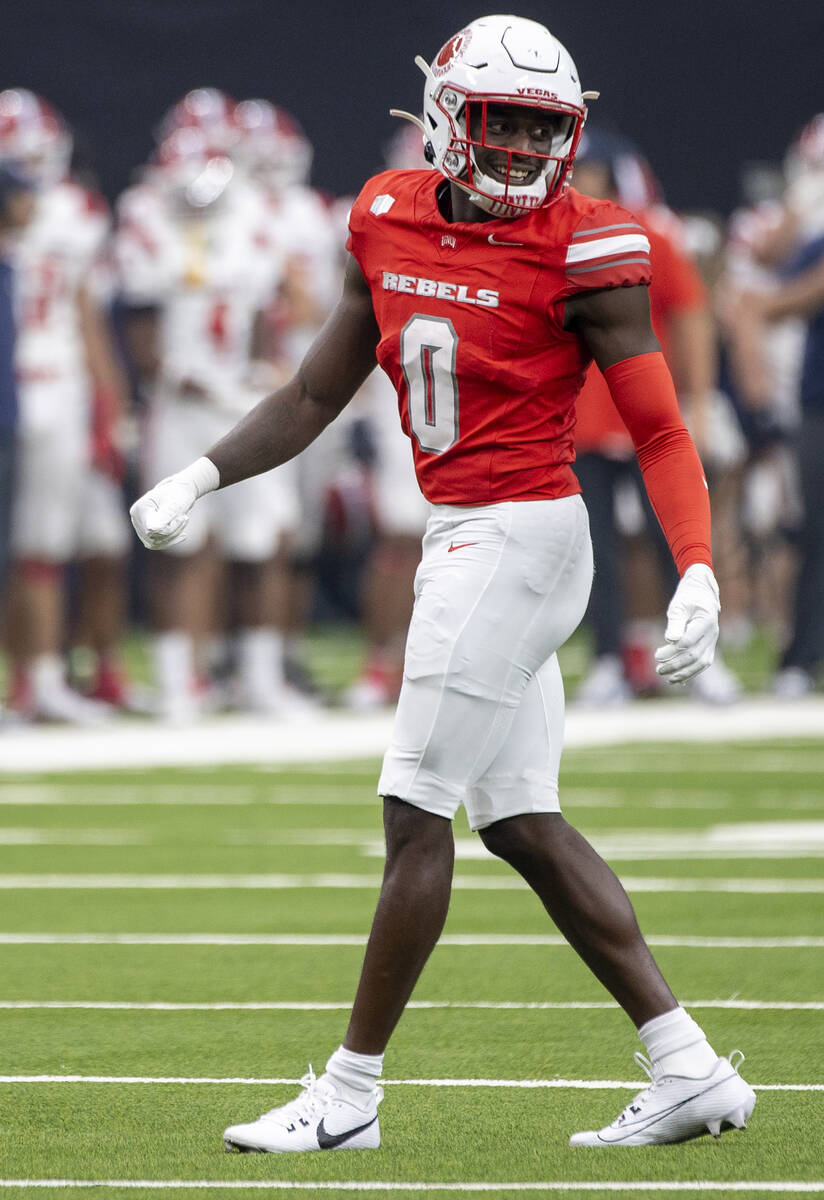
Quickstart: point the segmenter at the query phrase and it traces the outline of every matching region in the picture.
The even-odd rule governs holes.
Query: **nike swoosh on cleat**
[[[320,1149],[329,1150],[336,1148],[354,1136],[370,1127],[377,1120],[377,1116],[364,1124],[339,1134],[331,1134],[326,1131],[323,1118],[319,1123],[316,1134]]]
[[[473,542],[469,543],[454,544],[452,542],[449,547],[447,552],[452,552],[459,549],[477,545],[480,543]]]
[[[708,1094],[716,1088],[729,1081],[732,1076],[728,1076],[718,1081],[709,1087],[701,1090],[672,1105],[667,1109],[660,1112],[649,1118],[644,1123],[638,1122],[625,1126],[623,1132],[625,1138],[644,1132],[661,1121],[671,1116],[686,1105],[700,1097]],[[601,1138],[602,1143],[613,1145],[619,1142],[624,1138],[612,1139]]]
[[[497,246],[502,246],[519,247],[524,245],[524,243],[502,240],[497,239],[494,234],[488,234],[488,240],[489,244]]]

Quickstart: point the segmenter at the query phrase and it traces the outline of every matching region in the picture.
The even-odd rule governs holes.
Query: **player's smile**
[[[534,182],[538,175],[541,168],[541,160],[527,156],[513,156],[510,164],[507,156],[497,155],[494,150],[478,151],[476,155],[479,166],[483,172],[500,181],[523,186],[527,186]]]
[[[470,115],[471,136],[475,144],[474,152],[478,170],[496,180],[525,188],[535,182],[546,162],[544,156],[550,154],[558,118],[528,106],[487,104],[485,124],[482,112],[476,108]]]

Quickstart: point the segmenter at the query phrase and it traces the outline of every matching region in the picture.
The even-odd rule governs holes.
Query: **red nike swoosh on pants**
[[[473,542],[469,543],[463,543],[455,545],[451,543],[448,549],[448,552],[471,546],[477,545],[479,543]]]

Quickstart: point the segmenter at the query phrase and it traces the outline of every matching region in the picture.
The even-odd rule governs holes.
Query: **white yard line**
[[[0,1179],[0,1187],[28,1189],[58,1188],[63,1189],[106,1188],[112,1189],[183,1190],[232,1190],[388,1192],[434,1193],[441,1192],[493,1193],[528,1192],[578,1192],[587,1193],[637,1191],[651,1193],[688,1192],[779,1193],[824,1193],[824,1182],[762,1181],[668,1181],[659,1183],[648,1181],[610,1181],[486,1182],[478,1181],[456,1182],[311,1181],[171,1180],[64,1180],[57,1179],[27,1180]]]
[[[362,947],[366,945],[366,934],[329,934],[293,933],[273,934],[251,933],[101,933],[1,932],[0,945],[123,945],[240,947],[245,946],[318,947]],[[824,937],[814,936],[762,937],[709,937],[686,935],[649,934],[645,939],[649,945],[656,947],[711,949],[824,949]],[[444,934],[437,942],[438,947],[568,947],[568,942],[560,934]]]
[[[114,830],[89,828],[73,830],[26,827],[0,827],[0,846],[97,846],[104,847],[138,845],[146,845],[150,839],[149,834],[139,830]]]
[[[0,1187],[28,1189],[58,1188],[63,1189],[103,1188],[116,1189],[236,1190],[305,1191],[396,1192],[428,1193],[445,1192],[491,1193],[530,1192],[611,1192],[636,1191],[652,1193],[686,1192],[787,1193],[824,1193],[824,1182],[762,1181],[669,1181],[657,1183],[648,1181],[612,1181],[484,1182],[480,1181],[452,1182],[315,1181],[165,1180],[66,1180],[57,1179],[27,1180],[0,1179]]]
[[[180,1012],[197,1011],[234,1011],[241,1012],[298,1011],[302,1012],[347,1011],[352,1007],[351,1001],[332,1002],[262,1001],[237,1002],[227,1001],[212,1002],[62,1001],[57,1000],[27,1001],[0,1001],[0,1010],[88,1010]],[[405,1008],[416,1010],[588,1011],[618,1009],[616,1002],[558,1001],[531,1002],[503,1001],[410,1001]],[[682,1006],[692,1009],[724,1009],[750,1011],[824,1011],[824,1001],[700,1000],[696,1001],[682,1000]]]
[[[4,734],[1,769],[7,772],[218,765],[230,763],[299,763],[380,757],[389,741],[393,713],[363,715],[315,711],[286,721],[230,715],[210,719],[188,730],[123,720],[106,729],[29,727]],[[814,696],[795,703],[780,704],[767,697],[754,697],[723,709],[678,699],[646,702],[607,712],[578,710],[572,705],[567,713],[565,741],[569,748],[630,743],[719,741],[814,737],[824,735],[824,696]]]
[[[299,1084],[300,1079],[289,1077],[170,1077],[63,1075],[46,1074],[22,1075],[0,1075],[0,1084],[73,1083],[116,1084],[233,1085],[271,1086]],[[638,1090],[649,1081],[584,1080],[558,1079],[544,1080],[520,1080],[469,1078],[433,1078],[429,1079],[386,1079],[381,1081],[387,1086],[401,1086],[447,1088],[502,1088],[515,1089]],[[800,1084],[764,1084],[751,1081],[752,1086],[760,1091],[824,1092],[824,1083]]]
[[[319,888],[328,889],[379,890],[382,881],[380,875],[330,874],[203,874],[61,874],[40,873],[36,874],[0,874],[0,890],[87,890],[91,889],[174,890],[260,889],[270,890]],[[675,892],[699,893],[780,894],[824,894],[824,879],[766,878],[670,878],[634,876],[621,878],[627,891],[660,893]],[[486,876],[455,875],[452,890],[494,891],[527,889],[527,885],[517,876],[490,875]]]

